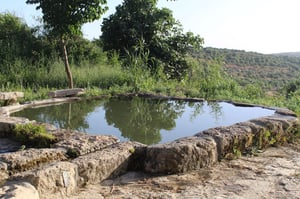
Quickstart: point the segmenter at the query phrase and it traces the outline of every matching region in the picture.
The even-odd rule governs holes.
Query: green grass
[[[47,133],[45,127],[41,125],[30,123],[26,124],[17,124],[13,130],[13,139],[14,139],[24,145],[24,147],[44,148],[49,147],[54,143],[56,142],[56,138],[54,135]]]

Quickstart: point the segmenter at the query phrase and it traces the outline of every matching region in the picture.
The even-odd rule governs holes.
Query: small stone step
[[[7,168],[10,173],[14,173],[24,171],[38,167],[42,165],[56,161],[62,161],[68,159],[65,155],[66,151],[62,149],[51,149],[48,148],[44,149],[31,149],[20,151],[10,153],[6,153],[0,154],[0,161],[1,161],[7,164]]]
[[[68,97],[72,97],[81,95],[85,93],[85,90],[81,88],[75,88],[73,89],[69,89],[59,90],[53,91],[48,93],[49,97],[55,98]]]
[[[52,132],[52,134],[56,136],[59,141],[52,146],[52,147],[57,148],[63,148],[66,150],[72,150],[78,156],[83,155],[97,151],[105,148],[111,145],[115,144],[119,142],[119,139],[114,136],[108,135],[91,135],[84,133],[75,131],[71,131],[67,130],[58,129]]]

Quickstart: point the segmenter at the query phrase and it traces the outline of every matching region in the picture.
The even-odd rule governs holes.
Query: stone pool
[[[169,142],[182,137],[191,136],[201,131],[211,128],[221,126],[226,126],[256,118],[273,115],[275,111],[273,110],[260,107],[241,107],[225,102],[218,102],[196,101],[191,102],[182,100],[160,99],[156,99],[136,97],[122,97],[117,98],[90,100],[84,100],[77,102],[71,102],[62,104],[36,108],[28,108],[12,114],[14,116],[21,116],[29,119],[52,124],[59,128],[76,130],[93,135],[97,135],[101,134],[108,135],[113,135],[117,137],[122,141],[127,141],[127,140],[140,142],[149,145]]]

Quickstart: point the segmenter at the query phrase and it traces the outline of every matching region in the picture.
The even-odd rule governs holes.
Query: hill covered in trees
[[[282,53],[277,53],[272,55],[275,55],[283,56],[296,57],[300,57],[300,52],[286,52]]]
[[[256,83],[260,85],[264,88],[270,90],[276,90],[283,87],[287,83],[296,79],[300,77],[300,57],[296,56],[300,53],[265,54],[262,54],[254,52],[248,52],[241,50],[222,49],[212,48],[203,48],[200,52],[197,52],[196,56],[202,59],[207,60],[214,60],[218,59],[222,64],[226,72],[240,83],[240,84],[245,85],[251,83]]]

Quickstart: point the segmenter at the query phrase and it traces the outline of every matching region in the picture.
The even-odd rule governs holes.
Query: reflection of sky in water
[[[180,118],[176,119],[176,127],[170,132],[165,130],[161,130],[162,142],[168,142],[174,140],[174,137],[178,138],[187,136],[191,136],[199,132],[207,129],[216,127],[221,126],[228,126],[236,123],[241,122],[260,117],[272,115],[275,111],[271,110],[258,107],[238,107],[228,103],[220,102],[219,105],[220,111],[215,111],[210,107],[205,102],[201,113],[195,116],[191,116],[194,110],[193,108],[186,106],[185,111]]]
[[[150,135],[142,132],[138,132],[139,138],[135,137],[135,138],[144,140],[144,143],[154,143],[160,140],[159,144],[171,141],[181,137],[190,136],[195,134],[203,130],[219,126],[226,126],[256,118],[271,115],[275,112],[274,111],[257,107],[237,107],[231,104],[223,102],[219,103],[213,103],[209,104],[205,102],[193,103],[182,103],[178,104],[174,101],[163,101],[160,103],[165,103],[163,107],[156,103],[150,104],[149,101],[133,100],[121,101],[123,102],[116,101],[110,106],[105,102],[100,103],[90,107],[84,117],[82,110],[87,108],[80,104],[72,104],[72,106],[66,104],[64,111],[71,110],[73,120],[74,119],[80,119],[79,115],[83,117],[82,119],[77,121],[77,130],[95,135],[98,134],[113,135],[117,137],[122,141],[128,140],[128,138],[122,137],[122,134],[119,129],[124,128],[128,132],[123,132],[123,134],[132,136],[136,135],[134,131],[135,129],[126,128],[129,121],[128,119],[134,115],[133,110],[145,110],[141,115],[137,114],[136,120],[141,122],[142,121],[149,117],[155,122],[156,128],[160,129],[160,136]],[[59,127],[59,123],[68,123],[68,121],[61,121],[55,119],[55,115],[60,115],[63,113],[50,114],[49,106],[48,109],[35,109],[34,113],[30,113],[30,109],[26,110],[26,114],[21,112],[17,113],[16,115],[51,123]],[[107,114],[105,111],[105,104],[110,112],[111,110],[110,118],[112,125],[108,125],[107,118]],[[162,126],[169,127],[169,123],[165,122],[175,121],[175,126],[169,130],[162,129]],[[175,119],[169,118],[165,119],[157,116],[165,116],[166,115],[170,113],[177,115]],[[80,120],[81,121],[86,124],[85,126],[79,125]],[[144,127],[149,129],[150,126],[141,123]],[[157,109],[163,109],[164,113],[160,112],[157,112]],[[30,114],[32,114],[36,117],[30,118]],[[57,112],[62,108],[57,108]],[[75,113],[78,108],[79,112]],[[129,106],[124,108],[127,104]],[[148,115],[150,114],[157,114],[155,115]]]

